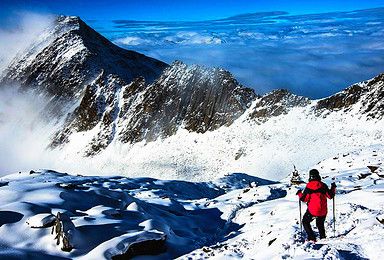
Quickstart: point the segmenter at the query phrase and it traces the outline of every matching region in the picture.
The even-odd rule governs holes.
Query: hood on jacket
[[[307,186],[308,188],[312,190],[316,190],[322,188],[324,184],[322,182],[318,181],[312,181],[308,183]]]

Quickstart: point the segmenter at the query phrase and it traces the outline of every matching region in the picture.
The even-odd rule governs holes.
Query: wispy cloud
[[[29,47],[32,42],[38,38],[45,29],[51,24],[53,20],[51,16],[47,15],[42,15],[34,13],[26,12],[19,12],[14,16],[10,17],[9,24],[6,28],[0,28],[0,73],[18,53],[24,50]]]
[[[52,131],[48,125],[42,123],[38,116],[39,113],[47,103],[45,99],[29,91],[20,92],[17,84],[12,85],[0,85],[0,176],[12,173],[31,169],[35,166],[40,167],[44,166],[47,161],[45,149],[47,144],[47,141]],[[26,51],[37,38],[41,37],[43,31],[51,24],[53,20],[51,16],[24,12],[12,17],[7,27],[0,28],[0,74],[17,54]]]
[[[39,114],[47,103],[47,100],[29,91],[21,93],[17,90],[19,86],[13,85],[0,89],[0,177],[4,175],[20,171],[25,171],[36,168],[48,167],[54,161],[45,149],[47,145],[49,138],[52,133],[53,127],[40,119]]]

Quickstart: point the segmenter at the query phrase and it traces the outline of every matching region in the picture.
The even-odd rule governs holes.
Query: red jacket
[[[326,184],[320,181],[310,181],[307,185],[303,193],[299,193],[298,195],[301,201],[307,202],[309,212],[315,216],[325,216],[327,213],[327,198],[332,199],[335,194],[335,187],[330,190]]]

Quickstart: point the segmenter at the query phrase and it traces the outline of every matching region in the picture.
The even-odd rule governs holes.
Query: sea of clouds
[[[120,20],[105,22],[90,20],[89,24],[105,36],[121,47],[137,51],[169,63],[175,60],[181,60],[189,64],[199,64],[211,67],[219,67],[229,70],[243,85],[254,88],[260,95],[278,88],[286,88],[297,94],[313,98],[322,98],[333,94],[354,83],[371,78],[384,71],[384,8],[369,10],[308,15],[293,16],[283,12],[247,14],[220,20],[193,22],[165,22]]]

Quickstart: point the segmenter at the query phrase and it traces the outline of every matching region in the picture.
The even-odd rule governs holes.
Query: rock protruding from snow
[[[299,173],[297,169],[296,170],[296,166],[294,166],[294,171],[293,171],[291,176],[290,183],[292,185],[301,185],[299,184],[303,183],[302,178],[301,178]]]
[[[134,235],[128,237],[120,241],[115,247],[110,249],[106,251],[105,256],[114,260],[130,259],[136,256],[145,255],[156,255],[164,252],[167,235],[163,233],[155,231],[142,231]]]
[[[0,187],[5,186],[6,186],[10,183],[8,182],[4,181],[0,181]]]
[[[57,245],[61,245],[61,250],[69,252],[70,251],[74,248],[74,244],[73,242],[76,231],[76,229],[68,214],[59,212],[56,217],[54,226],[53,226],[52,230],[52,234],[55,234],[55,238],[57,241]]]

